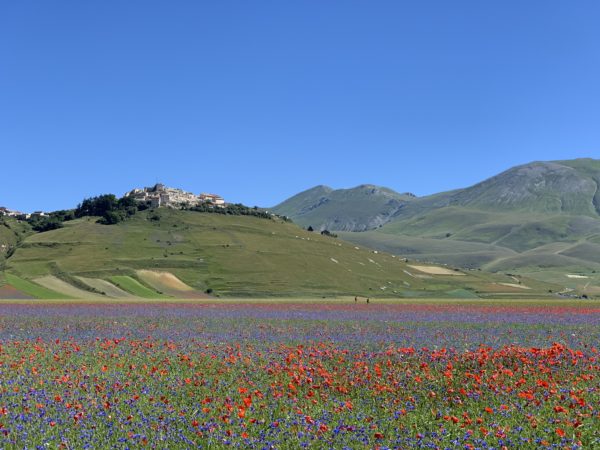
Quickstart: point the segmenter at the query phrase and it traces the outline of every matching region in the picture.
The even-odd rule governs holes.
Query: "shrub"
[[[63,227],[62,221],[55,217],[37,217],[28,221],[34,231],[43,232],[58,229]]]
[[[321,231],[321,235],[327,236],[329,237],[336,238],[338,237],[337,234],[332,233],[328,230],[324,229],[326,230]]]

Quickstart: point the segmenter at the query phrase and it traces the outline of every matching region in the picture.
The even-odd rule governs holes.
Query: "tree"
[[[60,210],[52,212],[49,213],[50,217],[55,218],[62,222],[72,220],[76,218],[75,215],[75,210],[70,209],[72,210]]]
[[[116,211],[107,211],[98,222],[102,224],[110,225],[119,223],[125,219],[126,215],[125,211],[118,210]]]
[[[103,216],[108,211],[118,209],[118,200],[114,194],[106,194],[100,196],[84,199],[82,203],[78,205],[77,209],[75,211],[75,217],[94,216]]]
[[[94,216],[101,216],[99,223],[110,225],[118,223],[134,215],[140,210],[145,208],[140,206],[132,197],[124,197],[118,200],[114,194],[106,194],[99,196],[85,199],[78,206],[74,213],[75,217]]]
[[[36,218],[29,221],[30,225],[31,225],[33,230],[39,232],[43,232],[58,229],[63,227],[62,221],[55,217],[39,217],[41,218]]]
[[[117,201],[117,205],[119,209],[126,209],[133,208],[138,209],[138,203],[134,198],[125,196],[127,197],[123,197]]]

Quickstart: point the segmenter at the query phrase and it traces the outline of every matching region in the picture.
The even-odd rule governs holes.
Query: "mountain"
[[[600,160],[582,159],[580,160],[548,162],[535,162],[515,167],[471,187],[429,197],[423,198],[421,207],[425,205],[428,209],[446,206],[456,206],[493,211],[518,211],[531,213],[586,215],[597,218],[600,212],[600,194],[597,187],[600,182]]]
[[[128,219],[112,225],[99,224],[96,217],[84,217],[64,222],[63,228],[37,233],[27,233],[7,260],[0,284],[0,296],[50,298],[122,299],[135,297],[158,298],[199,298],[208,294],[223,296],[324,296],[345,295],[411,297],[490,297],[506,295],[533,296],[548,295],[548,289],[557,290],[560,286],[507,275],[499,275],[476,271],[462,271],[440,266],[415,264],[397,257],[302,229],[295,224],[279,219],[160,208],[140,211]]]
[[[349,241],[402,256],[420,260],[499,272],[517,273],[542,280],[558,282],[572,288],[584,288],[590,293],[600,293],[600,175],[600,160],[578,159],[565,161],[535,162],[515,167],[470,187],[409,200],[389,216],[382,227],[370,226],[370,230],[361,233],[339,232],[340,237]],[[347,209],[345,213],[349,224],[355,215],[363,223],[371,223],[365,211]],[[330,210],[349,206],[348,202],[341,202],[337,205],[329,205]],[[333,219],[332,215],[319,218],[324,224]]]
[[[345,231],[363,231],[381,226],[388,222],[407,204],[414,200],[415,196],[409,193],[401,194],[387,188],[367,184],[348,189],[341,189],[335,190],[326,186],[317,186],[300,193],[270,209],[277,214],[287,216],[300,225],[306,227],[311,226],[316,230]]]

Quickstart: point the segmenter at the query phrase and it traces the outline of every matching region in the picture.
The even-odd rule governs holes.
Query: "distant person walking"
[[[355,303],[357,303],[358,299],[357,295],[356,297],[355,295]]]
[[[366,300],[367,305],[368,304],[370,303],[370,299],[368,297]]]

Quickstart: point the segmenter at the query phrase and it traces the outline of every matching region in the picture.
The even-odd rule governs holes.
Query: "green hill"
[[[400,194],[388,188],[371,185],[361,185],[354,188],[334,190],[326,186],[317,186],[294,196],[271,209],[274,213],[291,217],[293,221],[304,227],[312,226],[315,230],[346,231],[363,231],[381,226],[389,221],[398,211],[415,198],[412,194]]]
[[[35,297],[50,297],[58,293],[68,297],[103,298],[122,298],[132,295],[149,298],[185,297],[198,298],[206,292],[221,296],[322,296],[345,295],[378,296],[430,296],[440,297],[463,296],[484,297],[520,294],[538,296],[558,287],[534,281],[476,271],[461,271],[445,268],[420,267],[387,254],[356,246],[344,241],[305,231],[293,223],[248,216],[235,216],[160,208],[139,212],[131,218],[115,225],[100,225],[95,218],[87,217],[65,222],[63,228],[26,236],[6,263],[6,270],[25,292]]]
[[[10,217],[0,216],[0,277],[5,264],[6,259],[10,257],[24,237],[32,231],[26,223],[18,221]]]

